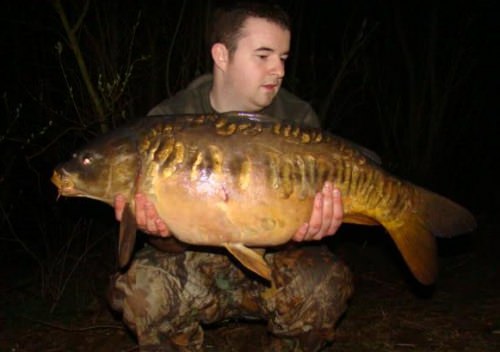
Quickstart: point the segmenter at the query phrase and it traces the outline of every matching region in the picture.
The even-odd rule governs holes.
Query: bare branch
[[[65,12],[60,0],[54,0],[52,3],[61,20],[62,23],[69,41],[70,46],[74,54],[79,67],[81,75],[95,108],[102,132],[106,132],[108,128],[105,118],[104,109],[96,91],[91,81],[90,76],[76,37],[74,31],[75,27],[71,28]]]

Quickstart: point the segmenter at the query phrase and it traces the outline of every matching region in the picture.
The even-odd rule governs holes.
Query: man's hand
[[[341,224],[343,219],[343,206],[339,190],[333,187],[332,183],[326,182],[321,192],[317,193],[315,197],[313,211],[309,222],[300,227],[292,239],[296,241],[313,240],[319,240],[328,235],[332,235],[337,231]]]
[[[136,222],[139,229],[148,234],[162,237],[166,237],[170,236],[170,232],[165,223],[158,215],[154,206],[143,194],[139,193],[135,195],[135,206]],[[122,216],[126,203],[125,198],[121,195],[117,195],[114,202],[115,216],[118,221],[121,221]]]

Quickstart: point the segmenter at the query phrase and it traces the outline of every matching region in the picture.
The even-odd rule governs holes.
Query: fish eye
[[[87,166],[91,164],[93,160],[92,154],[86,153],[81,156],[81,161],[82,165]]]

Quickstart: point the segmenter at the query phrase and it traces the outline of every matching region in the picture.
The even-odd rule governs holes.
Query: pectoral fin
[[[125,267],[129,262],[132,256],[133,251],[135,244],[137,227],[133,213],[130,207],[130,203],[126,203],[128,204],[125,206],[120,225],[119,237],[118,252],[118,261],[121,268]]]
[[[233,256],[247,268],[262,277],[269,281],[272,281],[271,273],[271,269],[265,261],[263,257],[264,251],[255,250],[247,247],[240,243],[236,244],[232,243],[227,243],[223,245]]]

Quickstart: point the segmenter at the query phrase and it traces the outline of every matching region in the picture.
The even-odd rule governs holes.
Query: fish
[[[467,209],[447,198],[394,175],[384,169],[372,152],[356,143],[323,130],[260,114],[233,112],[221,114],[156,116],[140,118],[98,137],[73,154],[71,158],[54,169],[51,180],[58,189],[58,196],[90,198],[112,205],[117,194],[123,195],[127,201],[120,225],[118,260],[121,268],[131,261],[137,230],[134,212],[134,195],[140,191],[153,203],[159,215],[179,241],[192,245],[223,247],[245,267],[267,280],[272,281],[272,273],[264,257],[266,250],[289,242],[299,227],[309,221],[315,195],[328,180],[341,191],[344,211],[343,223],[385,227],[414,277],[424,285],[434,284],[438,273],[436,237],[448,238],[473,231],[476,227],[475,218]]]

